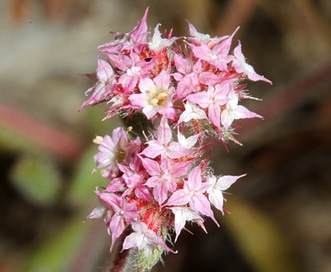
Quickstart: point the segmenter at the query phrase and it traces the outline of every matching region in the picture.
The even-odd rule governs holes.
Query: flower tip
[[[232,40],[236,33],[239,31],[240,27],[241,26],[237,26],[237,27],[234,31],[229,38]],[[241,42],[239,41],[238,41],[239,43]]]
[[[149,5],[146,9],[143,17],[142,20],[146,21],[147,19],[148,14],[150,6],[149,8]]]
[[[246,173],[243,174],[239,176],[238,175],[238,179],[246,176],[248,174]]]
[[[262,78],[260,80],[265,82],[271,85],[273,85],[272,81],[266,78],[262,75],[260,77]]]
[[[210,218],[213,220],[217,227],[220,227],[220,225],[217,221],[214,216]],[[207,232],[206,231],[206,233],[207,233]]]
[[[244,145],[240,142],[235,138],[231,135],[228,139],[229,140],[242,147]],[[227,151],[229,152],[228,148],[226,146]]]

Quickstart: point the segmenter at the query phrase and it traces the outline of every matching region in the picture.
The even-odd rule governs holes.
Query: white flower
[[[207,190],[208,196],[209,201],[219,210],[223,213],[223,204],[225,200],[223,194],[223,192],[229,188],[236,180],[246,175],[247,174],[242,174],[244,175],[236,176],[227,175],[225,176],[221,176],[217,178],[213,175],[209,176],[207,180],[207,183],[211,184],[211,187]]]

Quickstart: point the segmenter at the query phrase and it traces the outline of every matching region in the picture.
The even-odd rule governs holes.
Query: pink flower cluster
[[[103,218],[112,237],[111,250],[116,240],[122,235],[126,235],[123,244],[123,250],[135,248],[143,252],[146,259],[157,252],[168,251],[175,252],[166,244],[169,239],[168,233],[175,230],[175,242],[188,221],[196,223],[205,230],[203,217],[209,217],[217,224],[213,213],[212,206],[223,213],[224,191],[241,176],[215,176],[210,168],[207,153],[211,135],[223,142],[229,139],[237,142],[232,135],[234,120],[247,118],[262,117],[239,104],[241,99],[255,99],[247,94],[243,80],[271,82],[256,73],[243,57],[240,41],[231,54],[232,35],[212,38],[208,35],[199,33],[189,22],[190,37],[172,37],[171,33],[161,35],[158,23],[152,34],[146,24],[148,9],[142,19],[130,33],[115,33],[115,40],[99,47],[99,51],[103,58],[99,58],[96,73],[88,76],[96,81],[95,85],[86,92],[91,95],[81,108],[105,102],[110,105],[106,118],[119,114],[128,118],[138,112],[152,123],[153,128],[143,132],[145,137],[133,139],[129,129],[117,128],[113,131],[112,136],[97,137],[94,142],[98,144],[99,151],[94,159],[103,177],[110,180],[108,187],[95,190],[102,205],[95,209],[87,218]]]
[[[159,24],[154,30],[153,36],[146,25],[147,9],[145,15],[132,32],[123,34],[115,33],[115,41],[99,46],[99,52],[105,59],[99,59],[96,73],[89,76],[96,79],[96,84],[85,93],[93,93],[81,108],[91,105],[105,102],[110,105],[106,118],[122,113],[129,116],[135,112],[142,112],[148,119],[153,120],[163,117],[169,119],[172,125],[193,126],[200,132],[207,126],[223,140],[228,139],[230,134],[233,121],[237,119],[260,117],[243,106],[238,104],[240,99],[253,99],[247,93],[242,82],[245,78],[254,81],[261,80],[270,83],[270,81],[257,74],[251,66],[247,64],[242,53],[240,41],[230,55],[230,50],[233,37],[236,31],[230,36],[211,38],[207,35],[197,32],[193,25],[189,24],[190,37],[171,37],[171,31],[167,38],[163,38],[159,31]]]

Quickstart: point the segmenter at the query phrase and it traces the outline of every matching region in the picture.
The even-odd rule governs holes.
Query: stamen
[[[168,95],[166,92],[162,92],[158,94],[157,97],[159,99],[161,99],[167,97]]]
[[[154,98],[150,100],[151,104],[156,105],[154,106],[158,105],[159,100],[156,98]]]
[[[101,136],[97,136],[93,139],[93,143],[97,144],[101,144],[102,140],[103,142],[103,137]]]

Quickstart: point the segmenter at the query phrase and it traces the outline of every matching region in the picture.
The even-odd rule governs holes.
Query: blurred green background
[[[207,223],[208,236],[200,228],[188,226],[195,234],[183,233],[175,246],[179,253],[165,256],[165,265],[160,264],[152,271],[191,272],[235,271],[252,272],[294,271],[321,272],[331,271],[331,113],[331,0],[288,0],[274,1],[252,0],[178,0],[171,1],[148,0],[3,0],[0,5],[0,205],[2,213],[0,227],[0,272],[108,271],[113,257],[109,252],[110,239],[101,220],[81,222],[98,203],[93,190],[105,182],[97,175],[90,175],[94,165],[92,157],[97,150],[91,141],[98,134],[110,133],[121,122],[116,119],[101,122],[104,108],[95,107],[77,111],[85,98],[84,93],[92,84],[79,74],[94,72],[96,67],[97,46],[111,40],[110,31],[126,32],[131,30],[142,16],[146,7],[150,6],[148,23],[151,28],[160,22],[162,29],[174,28],[174,35],[187,35],[186,19],[193,23],[199,31],[219,36],[231,33],[239,25],[240,29],[235,38],[242,41],[244,54],[257,72],[272,80],[272,86],[262,83],[249,83],[249,89],[254,96],[263,98],[262,102],[245,103],[251,109],[264,116],[265,120],[252,120],[239,123],[238,138],[245,146],[229,144],[230,154],[217,144],[212,159],[216,174],[237,175],[247,173],[230,191],[226,207],[232,214],[218,217],[222,227],[218,228],[211,222]]]

